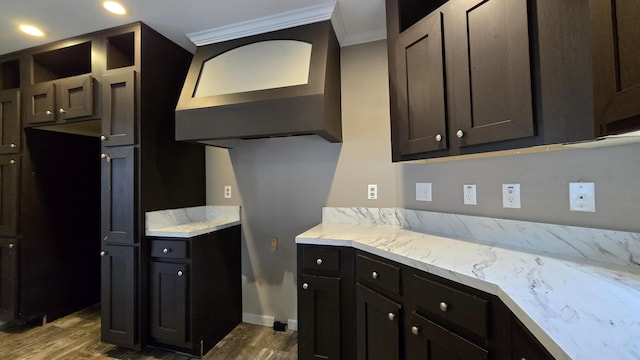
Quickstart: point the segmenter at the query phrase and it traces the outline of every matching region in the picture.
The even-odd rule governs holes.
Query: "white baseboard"
[[[260,315],[256,314],[246,313],[242,313],[242,321],[246,323],[264,326],[273,327],[275,319],[273,316]],[[288,319],[287,324],[287,328],[294,331],[298,331],[298,320],[292,319]]]

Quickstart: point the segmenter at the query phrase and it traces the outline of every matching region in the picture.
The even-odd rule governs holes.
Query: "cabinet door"
[[[94,112],[94,79],[89,75],[83,75],[62,79],[58,81],[56,111],[59,120],[70,120],[85,117],[92,116]]]
[[[151,301],[151,326],[150,328],[151,336],[162,343],[178,346],[184,346],[187,340],[186,335],[186,330],[187,318],[189,314],[187,310],[187,302],[188,280],[187,265],[183,264],[156,262],[151,262],[150,303]]]
[[[101,327],[101,341],[134,348],[138,341],[138,299],[137,294],[138,256],[136,247],[122,246],[112,246],[104,245],[101,254],[102,258],[101,265],[101,306],[102,310]]]
[[[20,150],[20,135],[21,131],[20,126],[20,91],[16,90],[5,90],[0,92],[0,154],[18,153]]]
[[[102,178],[101,182],[102,200],[101,231],[103,240],[109,243],[132,244],[138,241],[136,226],[137,221],[136,214],[136,160],[137,156],[136,149],[132,147],[104,149],[102,164]]]
[[[401,155],[407,155],[437,150],[447,149],[447,125],[448,121],[447,112],[447,98],[445,82],[445,58],[443,36],[443,13],[436,11],[401,34],[396,43],[397,84],[398,122],[398,133]]]
[[[408,360],[427,360],[488,360],[488,351],[455,334],[419,315],[414,312],[408,318],[406,324],[406,352]]]
[[[511,359],[516,360],[527,359],[548,360],[555,359],[533,336],[529,331],[525,329],[523,325],[514,317],[511,322]]]
[[[300,359],[340,359],[341,345],[341,326],[340,287],[341,279],[337,277],[328,277],[308,275],[301,275],[299,281],[300,287],[298,291],[299,299],[299,351]]]
[[[35,124],[51,122],[55,122],[55,97],[56,87],[54,83],[50,81],[36,84],[28,87],[25,93],[24,120],[25,124]]]
[[[640,18],[640,3],[636,0],[595,0],[591,2],[592,20],[592,36],[593,52],[595,117],[600,126],[602,135],[613,134],[640,129],[640,46],[640,28],[637,23]]]
[[[452,109],[455,113],[456,127],[451,129],[460,147],[534,136],[529,48],[527,0],[456,0],[451,2],[453,34],[452,63],[452,71],[454,79],[455,105]]]
[[[0,238],[0,321],[8,322],[14,320],[17,314],[17,254],[16,239]]]
[[[356,284],[356,315],[357,359],[362,360],[395,360],[401,358],[400,338],[401,324],[401,305],[365,287],[360,284]]]
[[[103,140],[106,146],[134,145],[135,141],[136,109],[135,94],[135,81],[136,73],[132,70],[123,70],[119,71],[113,71],[108,74],[103,76],[103,92],[102,96],[103,102],[103,109],[102,130]]]
[[[5,155],[0,157],[0,236],[17,236],[18,194],[19,190],[20,156]]]

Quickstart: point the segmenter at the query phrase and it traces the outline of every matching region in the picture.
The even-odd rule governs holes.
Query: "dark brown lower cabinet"
[[[357,359],[378,360],[394,360],[402,358],[401,350],[402,308],[401,304],[391,300],[380,294],[358,283],[356,286],[356,323],[357,345]]]
[[[0,238],[0,321],[11,321],[16,318],[17,306],[17,252],[16,239],[8,238]]]
[[[102,341],[133,348],[139,347],[138,320],[137,306],[138,302],[138,286],[137,282],[138,264],[138,248],[131,246],[118,246],[104,245],[101,253],[102,259],[101,300],[102,311],[101,336]]]
[[[340,287],[341,279],[337,277],[330,277],[302,274],[300,278],[301,288],[299,295],[299,323],[306,328],[300,332],[303,336],[299,336],[299,354],[301,359],[340,359],[341,343],[341,304]],[[322,329],[322,333],[316,334],[315,329]]]
[[[511,323],[511,359],[518,360],[526,359],[530,360],[534,359],[539,360],[550,360],[555,359],[522,324],[519,320],[512,316]]]
[[[408,331],[406,337],[406,359],[413,360],[423,359],[436,360],[484,360],[488,359],[488,351],[474,344],[439,325],[414,312],[408,316],[405,327]]]
[[[149,237],[150,253],[149,333],[152,346],[164,348],[201,356],[207,352],[241,321],[242,315],[240,240],[240,225],[189,238],[165,238]]]

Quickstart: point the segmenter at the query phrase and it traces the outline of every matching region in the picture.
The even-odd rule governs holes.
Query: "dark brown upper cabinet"
[[[457,0],[443,1],[386,0],[392,151],[394,161],[410,160],[488,152],[595,139],[599,134],[594,127],[590,24],[590,3],[565,0],[546,2],[522,0]]]
[[[455,103],[451,108],[455,113],[455,126],[451,129],[455,134],[459,146],[475,145],[533,136],[534,128],[531,85],[527,0],[457,0],[451,1],[452,35],[452,67]]]
[[[84,118],[91,118],[94,114],[94,78],[90,75],[81,75],[73,77],[40,83],[34,85],[28,88],[25,93],[26,110],[25,113],[25,125],[34,125],[48,123],[55,123]]]
[[[396,45],[396,53],[398,57],[397,68],[397,78],[398,126],[401,154],[413,154],[447,149],[448,139],[447,130],[448,120],[445,65],[444,30],[444,13],[440,11],[435,11],[399,35]]]
[[[20,153],[20,136],[21,132],[20,125],[20,90],[0,90],[0,154],[5,154]]]
[[[590,2],[592,7],[592,25],[591,29],[593,46],[594,92],[594,107],[596,122],[601,135],[617,134],[640,129],[640,46],[640,28],[637,23],[640,18],[640,2],[632,0],[596,0]]]
[[[105,146],[110,146],[131,145],[135,144],[136,109],[135,94],[135,87],[136,71],[128,69],[111,71],[102,77],[102,93],[103,107],[102,134],[101,138]]]

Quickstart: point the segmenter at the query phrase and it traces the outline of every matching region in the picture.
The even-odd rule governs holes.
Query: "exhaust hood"
[[[331,142],[341,142],[340,57],[340,47],[330,21],[319,22],[204,46],[198,47],[191,64],[176,109],[176,141],[193,141],[215,146],[232,147],[235,140],[271,137],[315,134]]]

